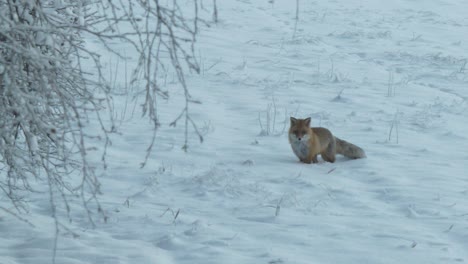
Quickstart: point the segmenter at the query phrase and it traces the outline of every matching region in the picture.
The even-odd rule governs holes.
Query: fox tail
[[[363,149],[353,144],[339,138],[335,137],[336,141],[336,152],[345,156],[352,159],[366,158],[366,155]]]

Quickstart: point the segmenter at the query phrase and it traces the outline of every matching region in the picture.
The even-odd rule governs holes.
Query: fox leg
[[[333,156],[332,154],[332,156],[329,154],[325,152],[324,152],[322,153],[321,154],[322,158],[326,161],[329,162],[334,163],[336,159],[334,154]]]
[[[300,159],[301,162],[309,164],[314,163],[318,163],[317,154],[313,155],[308,154],[310,155],[304,159]]]
[[[317,155],[313,156],[306,157],[305,159],[300,159],[301,162],[309,164],[313,163],[317,163],[318,162],[317,157]]]
[[[317,155],[316,155],[312,157],[312,162],[314,163],[318,163]]]
[[[321,154],[322,158],[326,161],[329,162],[334,163],[336,159],[336,145],[334,139]]]

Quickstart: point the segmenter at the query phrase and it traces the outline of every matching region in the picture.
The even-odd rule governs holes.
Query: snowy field
[[[299,22],[295,25],[296,0],[218,0],[219,24],[202,28],[196,50],[203,68],[201,74],[188,76],[187,82],[193,97],[203,103],[191,106],[192,117],[204,135],[204,142],[200,143],[195,134],[191,134],[189,153],[183,152],[183,123],[173,128],[168,125],[179,113],[177,84],[167,83],[175,98],[160,102],[160,116],[163,123],[157,135],[155,148],[145,168],[139,169],[152,135],[151,126],[130,101],[125,112],[126,97],[115,96],[116,109],[127,122],[119,128],[120,135],[113,135],[107,158],[109,168],[100,176],[103,194],[100,199],[108,217],[93,229],[81,211],[76,211],[69,226],[76,235],[64,232],[60,233],[56,263],[142,263],[259,264],[366,263],[468,263],[468,68],[468,0],[406,0],[386,1],[370,0],[300,1]],[[51,263],[55,228],[50,212],[47,194],[31,199],[28,218],[35,228],[4,214],[0,215],[0,264]],[[301,164],[294,155],[286,139],[290,116],[312,117],[312,125],[328,127],[334,134],[363,148],[367,152],[368,159],[350,160],[340,156],[336,163]],[[211,11],[211,1],[205,1],[205,6]]]

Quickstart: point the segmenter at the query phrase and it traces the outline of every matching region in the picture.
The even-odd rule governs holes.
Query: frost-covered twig
[[[216,23],[218,23],[218,11],[217,4],[216,0],[213,0],[213,6],[214,4],[213,11],[213,21]]]
[[[397,110],[392,121],[389,132],[388,141],[391,141],[393,129],[397,130],[396,131],[396,142],[398,145],[399,141],[399,118],[400,112]]]
[[[294,40],[296,35],[298,22],[299,20],[299,0],[296,0],[296,7],[295,20],[294,29],[293,36],[293,40]]]

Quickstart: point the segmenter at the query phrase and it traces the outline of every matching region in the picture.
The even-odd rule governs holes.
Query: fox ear
[[[292,117],[290,117],[291,126],[297,125],[296,124],[298,120],[296,118]]]
[[[311,118],[309,117],[305,119],[304,118],[305,124],[306,126],[310,127],[311,122]]]

